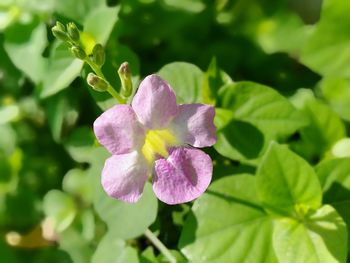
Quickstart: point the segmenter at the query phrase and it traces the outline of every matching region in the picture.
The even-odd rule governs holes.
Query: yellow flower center
[[[167,129],[162,129],[164,130],[151,130],[147,131],[145,138],[145,142],[142,148],[142,152],[144,156],[149,163],[152,163],[154,160],[156,155],[159,155],[165,158],[167,158],[169,155],[167,148],[173,146],[177,145],[178,143],[175,136],[173,135],[171,131]]]

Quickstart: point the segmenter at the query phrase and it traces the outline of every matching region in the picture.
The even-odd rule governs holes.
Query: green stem
[[[108,87],[107,92],[116,99],[117,99],[119,103],[124,104],[126,103],[126,100],[122,97],[119,94],[109,83],[106,79],[103,73],[99,67],[89,58],[91,57],[87,57],[85,60],[85,62],[89,64],[89,65],[96,74],[100,77],[107,81],[108,85]]]
[[[168,260],[171,263],[176,263],[177,261],[176,259],[160,240],[155,236],[153,232],[152,232],[148,229],[147,228],[144,234],[153,244]]]

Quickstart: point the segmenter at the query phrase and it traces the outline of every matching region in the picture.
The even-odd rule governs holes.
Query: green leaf
[[[341,139],[334,144],[331,151],[332,155],[336,157],[350,157],[350,138],[345,138]]]
[[[16,190],[18,186],[19,178],[19,172],[22,166],[22,155],[23,155],[21,150],[19,149],[15,149],[11,154],[7,154],[0,150],[0,194],[6,193],[7,192],[11,192]]]
[[[77,98],[74,94],[74,90],[65,91],[50,98],[46,101],[47,107],[47,111],[48,121],[54,140],[57,142],[61,141],[61,139],[65,137],[66,133],[73,127],[77,120],[79,115],[77,108]]]
[[[349,103],[350,99],[350,81],[347,79],[337,78],[333,78],[329,77],[323,79],[320,84],[320,87],[323,95],[326,99],[330,105],[330,106],[339,116],[345,120],[350,121],[350,107]]]
[[[350,234],[350,212],[349,208],[350,202],[350,158],[339,158],[325,161],[321,163],[316,167],[316,171],[321,183],[322,188],[324,193],[324,197],[323,199],[324,203],[332,205],[343,218],[346,223],[348,227],[348,231]]]
[[[56,2],[55,7],[55,11],[60,14],[63,15],[68,18],[77,21],[82,24],[87,16],[95,9],[105,5],[105,1],[101,0],[60,0],[58,1],[54,1]]]
[[[259,203],[256,193],[255,177],[248,175],[238,175],[234,176],[225,177],[214,182],[203,196],[196,200],[192,208],[193,213],[187,219],[181,234],[179,245],[183,254],[192,262],[257,262],[267,262],[272,263],[276,261],[272,247],[272,240],[271,236],[272,228],[272,222],[270,218],[264,211]]]
[[[218,91],[224,84],[228,84],[232,83],[232,79],[224,72],[222,71],[218,68],[216,58],[214,57],[211,61],[207,70],[204,74],[204,77],[202,87],[202,102],[206,104],[210,104],[214,105],[215,104]]]
[[[94,157],[93,152],[95,149],[93,146],[95,142],[95,137],[90,127],[76,127],[72,132],[64,143],[64,145],[66,149],[74,160],[81,163],[84,162],[90,162],[92,161]]]
[[[102,189],[98,192],[94,201],[94,206],[96,211],[103,221],[105,221],[110,231],[117,237],[123,239],[128,239],[136,237],[144,233],[144,231],[156,220],[158,203],[151,186],[148,182],[145,186],[143,194],[140,200],[134,204],[126,203],[107,196],[107,195]]]
[[[61,233],[60,232],[59,238],[60,236],[59,243],[59,248],[65,251],[69,254],[72,261],[72,262],[77,263],[82,263],[91,262],[92,250],[90,245],[84,238],[76,229],[72,228],[68,228],[68,229]]]
[[[43,77],[42,90],[40,95],[42,99],[51,96],[64,89],[68,87],[71,83],[79,74],[82,68],[83,64],[81,60],[74,58],[65,43],[61,43],[55,47],[50,55],[47,68]]]
[[[221,154],[225,156],[234,160],[239,160],[243,162],[247,162],[247,160],[253,160],[257,158],[262,150],[264,145],[264,136],[261,131],[251,124],[247,122],[236,120],[232,120],[223,128],[218,132],[217,137],[217,142],[214,146],[217,151]]]
[[[316,154],[323,154],[331,148],[335,142],[342,138],[346,136],[345,126],[341,119],[327,105],[317,100],[308,100],[304,106],[303,111],[309,120],[309,125],[301,129],[301,136],[304,142],[306,147]]]
[[[350,2],[341,0],[324,0],[322,10],[320,21],[317,23],[313,33],[307,43],[302,53],[301,60],[304,64],[319,73],[325,76],[350,77],[350,33],[348,29],[350,26],[350,18],[348,14],[350,11]]]
[[[108,232],[102,239],[98,245],[96,250],[92,257],[91,263],[122,263],[126,262],[131,263],[139,263],[137,252],[134,248],[126,245],[125,241],[116,236],[115,236],[113,232]]]
[[[256,37],[258,42],[261,46],[265,52],[269,53],[282,52],[287,52],[294,55],[299,54],[301,50],[304,46],[311,32],[312,27],[305,26],[302,20],[298,15],[291,12],[287,12],[283,11],[268,17],[262,21],[258,24],[257,33]]]
[[[106,44],[116,22],[118,18],[119,6],[111,8],[106,6],[101,6],[101,7],[93,9],[91,13],[87,16],[84,25],[84,32],[93,37],[96,42],[104,45]]]
[[[46,59],[41,56],[46,46],[47,42],[46,31],[46,27],[44,23],[41,23],[37,20],[33,19],[32,23],[26,24],[15,24],[6,29],[5,34],[5,38],[4,45],[5,49],[15,66],[26,74],[33,82],[38,83],[42,78],[44,69],[47,63]]]
[[[302,220],[298,220],[290,218],[283,218],[275,220],[274,224],[273,241],[273,245],[279,262],[287,263],[298,262],[321,263],[346,262],[347,251],[346,247],[347,241],[347,235],[346,226],[342,219],[332,207],[328,205],[325,205]]]
[[[266,86],[250,82],[237,82],[220,88],[218,105],[227,111],[220,109],[216,118],[216,123],[219,123],[218,136],[218,141],[214,147],[218,152],[226,157],[236,160],[252,163],[256,163],[256,159],[262,154],[271,140],[276,140],[291,134],[307,123],[302,114],[295,109],[288,100],[274,90]]]
[[[92,189],[90,179],[91,181],[91,177],[89,176],[88,175],[86,171],[76,168],[68,171],[66,175],[64,177],[62,183],[62,187],[64,191],[73,195],[75,195],[79,197],[88,204],[92,202],[94,195],[94,189]]]
[[[158,72],[159,76],[166,80],[171,86],[175,91],[177,99],[177,103],[189,103],[202,102],[202,95],[201,91],[203,79],[203,72],[196,66],[192,64],[184,62],[173,62],[162,67]]]
[[[54,225],[56,231],[61,232],[69,227],[73,221],[76,215],[76,209],[74,201],[69,195],[61,191],[57,190],[51,190],[44,196],[43,203],[43,209],[46,216],[53,220]]]
[[[287,146],[278,145],[277,143],[272,143],[262,159],[257,171],[257,178],[258,192],[260,199],[267,210],[272,213],[293,215],[300,213],[299,209],[316,209],[320,207],[322,199],[322,192],[320,184],[316,175],[312,167],[302,158],[288,149]]]
[[[20,118],[20,110],[18,105],[14,104],[10,105],[2,106],[0,106],[0,125],[6,124],[10,122],[15,121]]]
[[[2,151],[7,155],[9,155],[15,150],[16,146],[16,142],[17,140],[15,131],[11,126],[7,124],[8,125],[0,125],[0,135],[1,133],[0,140],[0,151]]]
[[[91,241],[95,238],[95,234],[96,230],[95,223],[94,211],[91,209],[85,209],[80,215],[80,219],[82,227],[82,235],[87,241]]]
[[[233,111],[236,119],[250,123],[258,128],[268,138],[277,138],[290,135],[306,124],[306,121],[302,114],[295,109],[290,102],[276,91],[269,87],[259,84],[251,82],[239,82],[227,85],[222,88],[219,93],[220,102],[219,105],[223,108]]]

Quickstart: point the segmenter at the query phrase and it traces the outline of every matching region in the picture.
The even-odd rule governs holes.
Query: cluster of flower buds
[[[70,49],[73,55],[79,59],[84,60],[86,59],[87,55],[82,46],[80,42],[80,34],[79,30],[75,24],[75,23],[71,22],[69,23],[65,26],[61,23],[57,21],[55,26],[52,28],[52,32],[55,37],[60,40],[69,44],[70,45]]]
[[[71,22],[65,26],[61,23],[57,21],[55,26],[52,28],[52,32],[55,37],[60,40],[69,44],[70,45],[70,49],[73,55],[77,58],[85,61],[88,57],[80,41],[80,32],[75,23]],[[98,43],[94,47],[91,54],[89,54],[89,59],[91,59],[97,67],[102,67],[105,61],[105,53],[104,49],[102,45]]]
[[[89,73],[87,78],[87,82],[95,91],[104,92],[109,92],[113,96],[117,98],[120,102],[131,96],[133,90],[131,76],[127,62],[122,63],[118,70],[118,74],[121,82],[121,96],[119,95],[106,79],[101,69],[105,62],[105,52],[104,48],[101,44],[97,43],[93,48],[91,54],[86,54],[85,50],[80,38],[80,32],[77,26],[72,22],[68,23],[65,27],[61,22],[57,21],[55,26],[52,28],[52,32],[55,37],[60,40],[67,43],[70,47],[70,50],[75,57],[82,60],[88,64],[92,69],[96,73]]]

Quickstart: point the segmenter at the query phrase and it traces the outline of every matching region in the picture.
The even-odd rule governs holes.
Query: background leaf
[[[202,101],[201,94],[201,90],[203,78],[203,72],[196,66],[192,64],[184,62],[173,62],[162,67],[158,72],[159,76],[166,80],[172,87],[176,93],[177,103],[181,104],[184,103],[193,103]]]
[[[38,83],[41,79],[43,75],[43,72],[47,62],[45,58],[42,57],[42,54],[47,44],[46,31],[46,26],[38,21],[39,20],[34,19],[30,23],[26,24],[21,24],[17,23],[6,29],[5,34],[5,39],[4,46],[7,53],[16,67],[23,71],[33,82]],[[21,32],[20,34],[17,32]]]
[[[140,200],[136,204],[125,203],[107,196],[102,190],[98,193],[94,202],[94,207],[99,215],[106,223],[109,229],[113,234],[116,237],[123,239],[128,239],[136,237],[144,233],[145,230],[155,221],[157,213],[157,200],[155,197],[150,184],[146,184],[145,187],[144,192]]]

